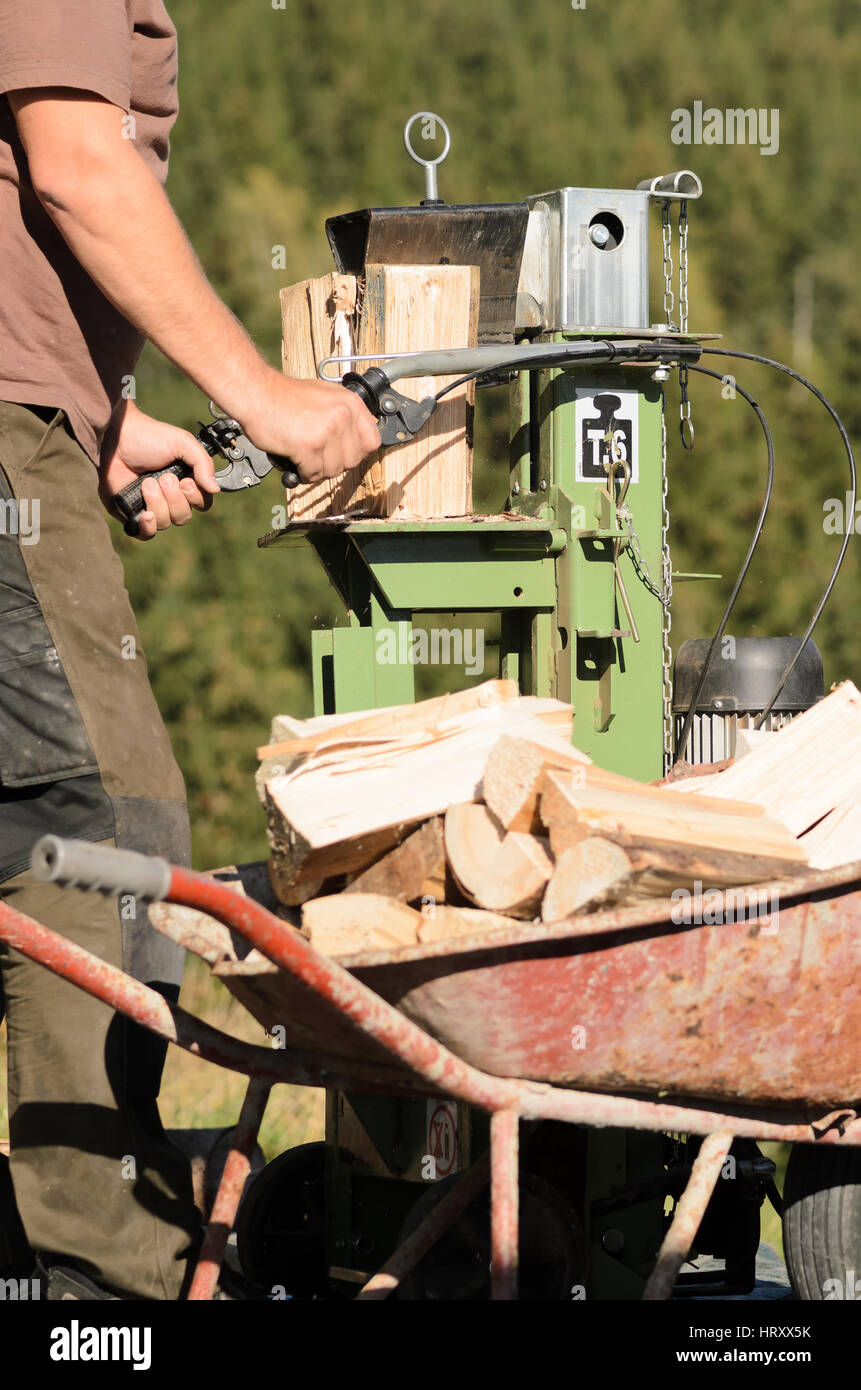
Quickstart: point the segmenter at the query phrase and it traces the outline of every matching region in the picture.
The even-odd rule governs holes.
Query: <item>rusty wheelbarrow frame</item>
[[[490,1153],[478,1161],[357,1295],[360,1300],[385,1298],[490,1180],[491,1192],[491,1297],[503,1301],[517,1298],[518,1242],[518,1145],[520,1120],[557,1120],[584,1126],[679,1132],[706,1136],[642,1297],[669,1298],[734,1136],[769,1141],[861,1145],[861,1120],[854,1109],[843,1107],[805,1122],[781,1123],[752,1112],[734,1113],[622,1095],[579,1091],[538,1082],[488,1074],[464,1061],[336,962],[318,953],[292,928],[261,905],[211,877],[143,856],[49,836],[33,852],[37,877],[102,891],[121,891],[202,911],[228,927],[372,1041],[382,1060],[355,1059],[242,1043],[167,1002],[159,993],[0,902],[0,937],[15,949],[167,1040],[209,1061],[247,1075],[250,1080],[189,1293],[190,1300],[212,1299],[272,1083],[277,1082],[394,1094],[455,1097],[490,1113]],[[785,886],[795,895],[851,885],[861,881],[861,862]]]

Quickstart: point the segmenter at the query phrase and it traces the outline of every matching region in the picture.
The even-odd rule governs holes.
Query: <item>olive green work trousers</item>
[[[189,834],[184,785],[149,685],[145,658],[98,492],[96,469],[69,432],[63,412],[0,402],[0,830],[0,900],[176,1000],[184,955],[151,927],[144,904],[37,883],[29,872],[29,850],[42,833],[58,833],[189,862]],[[46,1264],[74,1264],[98,1284],[124,1298],[170,1300],[182,1296],[201,1235],[187,1159],[167,1140],[156,1107],[166,1047],[154,1036],[0,941],[0,1012],[7,1020],[10,1164],[0,1175],[0,1266],[20,1266],[37,1250]]]

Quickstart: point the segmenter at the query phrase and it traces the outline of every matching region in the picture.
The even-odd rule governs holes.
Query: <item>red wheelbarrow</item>
[[[690,899],[681,923],[675,902],[666,900],[552,924],[524,924],[446,941],[333,961],[314,950],[298,931],[245,893],[240,870],[206,876],[131,852],[46,835],[32,852],[38,879],[165,904],[150,911],[157,926],[200,956],[268,1031],[277,1022],[285,1032],[281,1050],[239,1042],[164,1000],[160,994],[1,903],[0,939],[169,1041],[251,1078],[188,1297],[212,1298],[271,1086],[276,1082],[396,1095],[457,1098],[490,1113],[490,1151],[465,1174],[358,1293],[358,1299],[386,1298],[490,1181],[492,1298],[517,1298],[519,1120],[545,1120],[705,1136],[646,1285],[644,1299],[669,1298],[734,1138],[814,1144],[819,1150],[861,1145],[861,1056],[856,981],[861,970],[861,863],[757,888],[740,914],[731,893]],[[571,1048],[574,1027],[589,1033],[589,1048]]]

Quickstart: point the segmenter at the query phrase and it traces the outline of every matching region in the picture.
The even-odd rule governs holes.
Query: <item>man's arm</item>
[[[291,380],[267,364],[239,323],[210,287],[164,191],[123,132],[123,112],[107,100],[77,90],[48,88],[8,92],[37,196],[80,263],[110,301],[209,397],[240,422],[252,442],[266,451],[291,457],[307,482],[335,476],[379,447],[379,435],[370,413],[353,393],[331,383]]]

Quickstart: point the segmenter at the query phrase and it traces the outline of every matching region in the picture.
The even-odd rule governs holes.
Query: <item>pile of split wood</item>
[[[685,888],[692,892],[761,883],[861,859],[861,695],[850,682],[838,687],[829,697],[722,771],[648,785],[600,769],[572,745],[572,709],[559,701],[519,696],[514,682],[492,681],[466,692],[374,713],[274,720],[271,743],[261,750],[258,788],[268,815],[272,887],[314,945],[333,956],[391,949],[537,920],[550,923]]]

